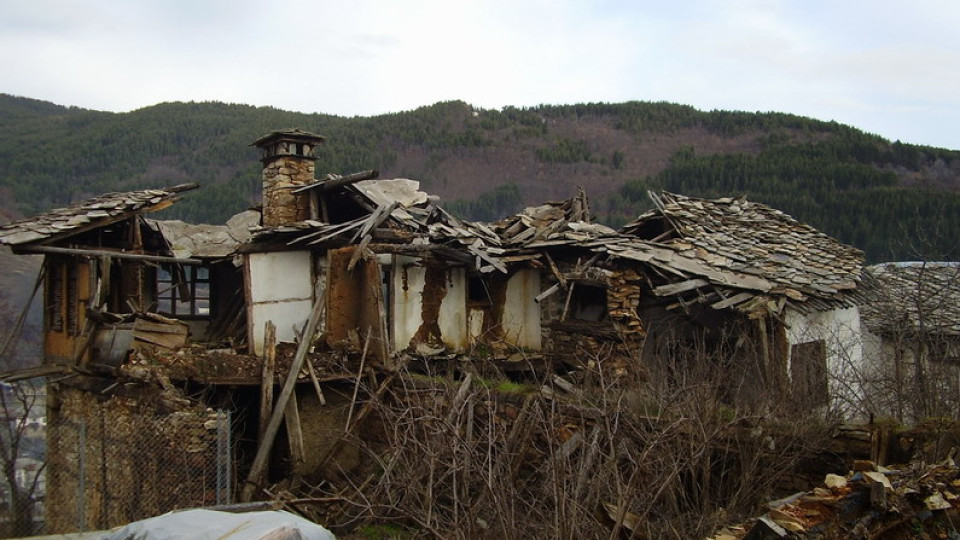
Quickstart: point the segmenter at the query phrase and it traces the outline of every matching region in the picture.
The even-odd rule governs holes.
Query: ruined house
[[[932,416],[952,414],[960,405],[957,401],[960,353],[960,264],[953,262],[902,262],[873,265],[867,268],[869,300],[861,307],[865,354],[869,360],[863,368],[863,377],[871,390],[868,405],[871,414],[896,418],[902,421],[919,420]]]
[[[92,469],[101,492],[72,514],[64,510],[50,530],[111,526],[174,506],[202,506],[212,502],[205,486],[148,508],[117,504],[169,487],[168,467],[130,479],[130,468],[145,467],[143,451],[135,459],[113,454],[139,431],[155,431],[157,451],[182,447],[187,439],[198,452],[214,443],[210,417],[219,408],[233,410],[234,469],[239,477],[264,481],[286,476],[322,477],[329,458],[346,470],[360,457],[332,443],[355,414],[350,388],[365,366],[456,365],[466,359],[494,362],[500,372],[540,375],[544,369],[577,375],[598,371],[625,382],[677,378],[696,361],[717,361],[730,377],[730,402],[769,408],[762,396],[790,395],[800,409],[843,409],[843,401],[856,399],[856,389],[834,387],[831,377],[859,358],[859,316],[855,302],[863,254],[771,208],[742,199],[702,200],[671,194],[651,195],[656,207],[619,231],[592,222],[586,195],[530,208],[495,223],[466,222],[449,214],[412,179],[378,180],[376,171],[316,177],[313,163],[324,138],[298,129],[270,133],[254,142],[262,157],[263,208],[240,213],[222,227],[148,219],[149,213],[167,207],[196,185],[109,194],[0,227],[0,241],[19,253],[43,253],[46,374],[50,375],[50,506],[77,493],[78,480]],[[99,461],[76,459],[78,438],[55,426],[96,417],[99,423],[85,432],[90,442],[109,435],[117,444],[95,448]],[[265,435],[282,415],[284,437]],[[272,392],[282,384],[279,401],[274,411]]]

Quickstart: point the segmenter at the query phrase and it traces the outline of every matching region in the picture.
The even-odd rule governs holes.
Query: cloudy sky
[[[166,101],[222,101],[349,116],[401,111],[456,98],[482,108],[587,102],[668,101],[707,110],[779,111],[841,122],[893,140],[960,149],[960,3],[955,0],[636,0],[632,1],[520,0],[114,0],[34,0],[5,2],[0,17],[0,92],[100,110],[127,111]]]

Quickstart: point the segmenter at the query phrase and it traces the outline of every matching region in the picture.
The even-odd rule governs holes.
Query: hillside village
[[[42,254],[43,366],[3,374],[7,382],[46,377],[45,533],[105,529],[174,509],[266,501],[296,511],[341,533],[386,521],[446,538],[454,529],[467,538],[492,536],[509,523],[521,537],[556,537],[559,530],[647,537],[673,520],[704,536],[785,490],[809,490],[828,474],[844,475],[857,459],[865,473],[884,475],[888,464],[948,458],[955,429],[944,423],[933,446],[927,432],[900,432],[893,425],[915,426],[934,418],[956,418],[960,405],[960,302],[960,265],[918,261],[867,266],[863,253],[774,208],[741,197],[699,198],[665,191],[648,193],[653,208],[616,230],[593,221],[590,199],[583,190],[490,222],[460,220],[410,178],[380,179],[378,171],[316,174],[315,161],[324,148],[323,136],[287,128],[254,140],[262,161],[262,204],[216,226],[150,218],[198,189],[195,183],[106,194],[0,226],[0,242],[17,254]],[[734,537],[760,537],[762,520],[721,533]],[[946,500],[933,512],[953,511],[956,495]],[[892,517],[863,527],[890,527]],[[907,512],[873,501],[886,513]],[[820,498],[842,498],[838,487]],[[808,518],[798,532],[815,529]]]

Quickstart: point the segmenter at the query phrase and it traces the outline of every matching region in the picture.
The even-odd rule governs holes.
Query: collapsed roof
[[[0,227],[0,244],[10,245],[14,247],[35,244],[42,244],[61,239],[89,230],[127,219],[137,214],[160,210],[169,206],[179,200],[179,194],[200,187],[195,182],[171,187],[105,194],[73,204],[68,207],[55,209],[33,217],[9,223]]]
[[[613,260],[643,263],[658,280],[652,291],[657,296],[683,296],[683,305],[706,304],[718,309],[731,308],[748,311],[767,306],[771,299],[780,307],[787,301],[817,309],[828,306],[850,304],[861,277],[863,252],[846,245],[779,211],[744,198],[700,199],[664,192],[648,194],[656,207],[618,231],[589,221],[587,200],[583,194],[562,203],[550,203],[531,208],[498,223],[497,228],[505,245],[523,254],[564,246],[584,248]]]
[[[623,228],[622,233],[643,239],[674,252],[673,260],[682,260],[710,270],[689,269],[690,274],[700,273],[708,282],[766,293],[799,302],[810,300],[813,306],[821,305],[823,301],[849,303],[852,299],[848,293],[855,290],[860,282],[864,256],[862,251],[842,243],[780,211],[742,197],[708,200],[664,192],[658,195],[649,193],[656,207]]]
[[[460,220],[439,207],[437,198],[419,190],[419,182],[407,179],[372,180],[367,174],[349,182],[344,182],[345,177],[330,175],[325,179],[296,190],[319,192],[323,194],[325,205],[338,205],[340,215],[327,221],[307,220],[276,227],[254,227],[252,243],[266,243],[282,241],[291,248],[304,248],[324,244],[359,243],[364,246],[374,241],[395,243],[397,251],[420,255],[430,252],[473,264],[474,268],[479,272],[506,271],[506,266],[497,257],[503,253],[499,236],[485,224]],[[353,206],[353,212],[343,208]]]
[[[807,311],[854,303],[864,254],[779,211],[743,198],[700,199],[671,193],[649,194],[656,207],[618,231],[590,221],[588,200],[583,192],[568,200],[535,206],[495,223],[470,222],[453,217],[438,204],[438,199],[420,190],[418,181],[406,179],[375,180],[376,170],[345,176],[331,175],[295,190],[319,195],[327,220],[310,219],[271,228],[257,224],[255,211],[240,214],[227,226],[196,226],[174,221],[151,221],[147,223],[164,238],[171,256],[226,257],[240,249],[296,249],[350,244],[388,246],[394,252],[445,259],[465,265],[479,272],[507,272],[509,265],[539,259],[545,251],[569,248],[581,249],[603,260],[635,265],[639,262],[646,270],[654,296],[677,297],[682,308],[697,304],[746,312],[762,309],[780,311],[787,302]],[[0,227],[0,243],[22,247],[56,240],[146,211],[157,210],[175,202],[179,193],[197,186],[190,184],[168,188],[109,194]]]
[[[960,262],[909,262],[905,263],[889,263],[870,266],[867,271],[875,280],[873,300],[862,306],[863,320],[871,331],[881,335],[898,334],[918,334],[960,337]]]

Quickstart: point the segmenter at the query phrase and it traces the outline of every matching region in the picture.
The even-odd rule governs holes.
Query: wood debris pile
[[[902,468],[884,468],[866,460],[854,462],[854,469],[845,476],[827,474],[823,485],[810,491],[768,503],[768,512],[756,519],[742,524],[723,527],[707,540],[767,540],[785,538],[824,539],[839,538],[858,539],[941,538],[958,538],[960,525],[956,520],[960,506],[960,468],[949,458],[939,464],[927,465],[915,462]]]
[[[336,220],[318,218],[276,227],[254,227],[252,240],[256,242],[284,241],[288,246],[308,247],[320,244],[339,245],[350,243],[366,247],[375,241],[394,244],[393,251],[421,255],[431,252],[462,262],[470,262],[479,272],[506,271],[504,264],[498,257],[504,253],[498,236],[488,225],[460,220],[441,208],[437,199],[419,190],[419,182],[407,179],[374,180],[370,177],[377,171],[367,171],[346,177],[332,176],[297,190],[322,192],[321,206],[351,206],[359,208],[360,215],[352,219]]]

